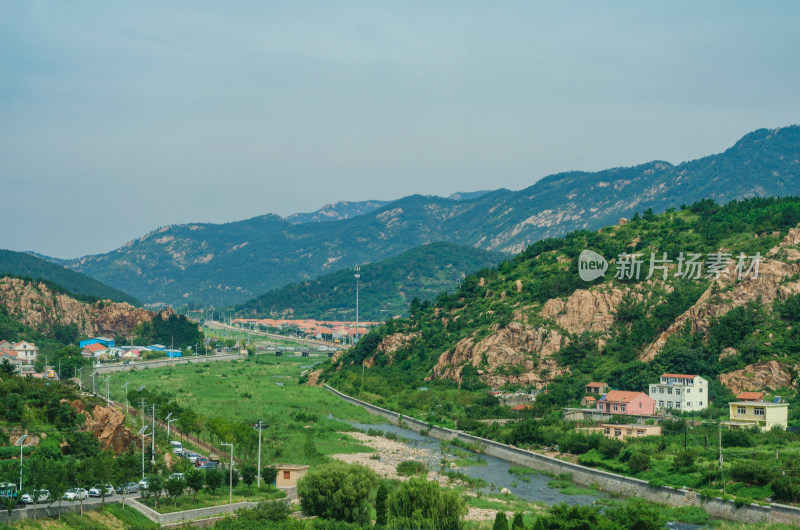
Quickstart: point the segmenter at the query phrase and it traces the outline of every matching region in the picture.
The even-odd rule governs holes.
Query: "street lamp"
[[[107,405],[110,406],[110,393],[109,384],[110,376],[106,376],[105,380],[107,387]]]
[[[137,434],[137,436],[141,435],[142,437],[142,479],[144,479],[145,473],[145,467],[144,452],[144,445],[145,431],[147,430],[148,426],[147,427],[146,425],[141,428]]]
[[[170,429],[171,423],[179,420],[179,418],[171,418],[172,414],[173,413],[169,413],[169,414],[165,419],[167,423],[167,438],[169,442],[170,434]]]
[[[21,494],[22,488],[22,478],[23,470],[22,466],[23,452],[23,447],[25,447],[23,444],[28,435],[24,434],[19,438],[15,444],[20,446],[20,473],[19,490]]]
[[[230,446],[231,450],[230,450],[229,473],[229,510],[232,515],[232,480],[233,458],[233,443],[222,443],[221,446]]]
[[[96,376],[97,372],[95,369],[90,375],[91,378],[92,376],[92,393],[95,397],[97,393],[96,388]]]
[[[122,387],[125,389],[126,405],[126,413],[127,415],[129,411],[128,394],[128,386],[130,382],[126,382]]]

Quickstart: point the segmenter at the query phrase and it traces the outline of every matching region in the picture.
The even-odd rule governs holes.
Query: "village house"
[[[27,364],[33,364],[36,360],[39,349],[35,344],[26,341],[22,341],[14,344],[12,350],[16,352],[19,360]]]
[[[591,382],[585,386],[585,393],[590,394],[595,394],[600,395],[604,394],[608,392],[609,388],[607,384],[602,382]]]
[[[675,374],[666,373],[661,375],[659,383],[649,384],[649,396],[656,401],[656,409],[665,411],[670,409],[692,411],[697,411],[706,409],[708,405],[708,381],[697,375]]]
[[[597,404],[597,409],[605,413],[625,415],[653,415],[655,412],[655,401],[643,392],[626,391],[612,390],[601,397]]]
[[[17,371],[19,371],[24,363],[19,359],[16,352],[10,349],[4,348],[0,348],[0,363],[6,360],[14,366]]]
[[[95,337],[80,341],[79,345],[82,349],[89,345],[94,344],[101,344],[109,348],[113,348],[115,345],[115,340],[110,338],[104,337]]]
[[[764,396],[764,392],[741,392],[736,398],[737,401],[741,401],[758,402],[763,401]]]
[[[781,398],[777,397],[771,402],[759,401],[737,401],[729,403],[729,421],[722,423],[729,428],[747,428],[755,426],[763,431],[768,430],[775,426],[779,426],[785,430],[788,425],[788,404],[782,402]]]
[[[582,398],[580,403],[581,405],[586,407],[595,408],[597,403],[597,399],[595,397],[589,396],[585,396],[587,397]]]
[[[606,437],[623,440],[627,438],[649,436],[657,436],[661,435],[661,426],[657,425],[635,424],[601,424],[598,430],[603,433]]]
[[[95,342],[87,345],[82,349],[81,353],[83,357],[92,358],[98,358],[107,354],[108,348],[104,344]]]

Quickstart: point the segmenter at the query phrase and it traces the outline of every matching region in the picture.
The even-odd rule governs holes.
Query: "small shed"
[[[310,466],[306,465],[276,464],[275,467],[278,471],[276,478],[276,486],[279,488],[295,488],[299,479],[308,471],[309,467]]]

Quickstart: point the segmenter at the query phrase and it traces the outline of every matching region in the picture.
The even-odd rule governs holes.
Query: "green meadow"
[[[322,388],[298,384],[301,373],[315,363],[328,363],[327,357],[277,357],[272,353],[249,357],[241,361],[200,363],[111,374],[111,397],[124,404],[125,394],[122,385],[130,381],[129,389],[134,389],[143,384],[146,389],[168,396],[184,409],[190,409],[201,417],[203,425],[209,427],[200,437],[208,440],[216,419],[248,425],[260,421],[264,421],[262,463],[273,462],[311,464],[321,455],[369,451],[342,432],[350,430],[349,425],[331,417],[365,423],[381,423],[382,419],[369,414],[363,409],[342,401]]]

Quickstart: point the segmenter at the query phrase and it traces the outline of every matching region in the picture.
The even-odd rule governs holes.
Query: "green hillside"
[[[593,230],[652,207],[656,213],[707,198],[720,202],[752,197],[800,195],[800,126],[777,129],[762,129],[749,134],[723,153],[675,165],[660,161],[596,172],[571,172],[551,175],[520,191],[498,190],[461,200],[413,195],[355,217],[336,221],[293,224],[272,214],[221,225],[201,223],[163,227],[106,254],[58,262],[152,303],[235,305],[270,290],[360,264],[380,261],[421,245],[442,241],[515,254],[536,241],[583,229]]]
[[[62,287],[72,294],[99,299],[130,303],[135,306],[141,306],[141,302],[135,298],[117,289],[108,286],[86,275],[26,253],[0,249],[0,274],[10,274],[16,276],[47,280]]]
[[[539,451],[555,446],[579,463],[641,478],[655,484],[690,487],[710,495],[733,495],[743,500],[800,502],[800,469],[796,465],[800,432],[727,430],[718,443],[718,421],[728,419],[728,404],[740,390],[762,390],[789,402],[789,426],[800,426],[800,400],[797,395],[800,369],[800,227],[800,198],[738,200],[721,207],[709,199],[656,216],[649,210],[626,223],[539,241],[509,261],[467,277],[456,292],[441,295],[433,302],[412,303],[409,318],[394,320],[372,331],[321,374],[321,379],[346,393],[423,420]],[[708,408],[697,414],[672,410],[673,420],[662,422],[663,436],[621,441],[575,431],[576,422],[563,420],[562,407],[579,407],[586,383],[604,380],[612,389],[644,391],[663,373],[698,374],[709,380]],[[486,392],[490,389],[541,391],[528,410],[512,411]],[[607,274],[588,282],[579,278],[579,255],[589,249],[609,259]],[[762,256],[757,277],[737,275],[736,268],[738,255]],[[626,252],[642,254],[641,276],[628,278],[619,256]],[[713,265],[716,252],[724,252],[733,260],[727,273],[715,277]],[[700,254],[705,267],[698,278],[686,266],[691,252]],[[651,256],[673,258],[649,278]],[[476,420],[500,417],[520,420],[506,425],[482,423]],[[725,468],[719,473],[717,444],[725,447]],[[743,272],[753,262],[745,258]]]
[[[383,320],[406,313],[412,299],[432,300],[442,291],[451,290],[469,273],[495,265],[504,259],[504,254],[447,243],[434,243],[407,251],[395,257],[362,266],[359,291],[359,315],[362,320]],[[355,320],[355,307],[356,287],[352,269],[346,269],[312,280],[292,284],[257,297],[235,308],[240,314],[275,317],[311,318],[325,320]]]

